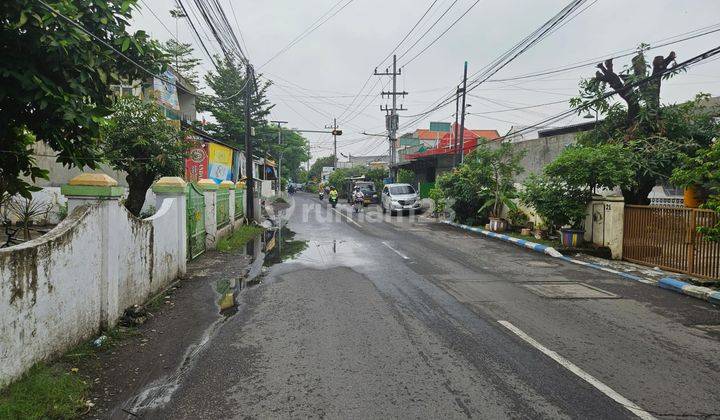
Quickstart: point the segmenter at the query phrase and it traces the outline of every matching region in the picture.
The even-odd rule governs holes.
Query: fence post
[[[198,187],[203,190],[205,205],[205,219],[206,241],[206,249],[215,249],[217,240],[216,206],[218,185],[212,179],[200,179],[197,184]]]
[[[159,210],[162,206],[163,202],[167,200],[174,199],[177,204],[177,227],[178,237],[177,246],[179,251],[180,265],[180,274],[185,274],[186,270],[187,248],[187,211],[186,194],[187,184],[181,177],[162,177],[152,185],[152,190],[156,196],[156,208]]]
[[[692,208],[690,214],[689,227],[687,231],[687,237],[686,241],[688,245],[687,250],[687,273],[694,273],[695,251],[695,246],[696,230],[697,224],[696,222],[698,213],[696,208]]]
[[[102,276],[99,280],[100,298],[100,328],[108,328],[114,326],[120,315],[119,300],[119,276],[120,254],[118,241],[114,240],[112,226],[113,222],[123,216],[119,201],[125,191],[124,187],[119,187],[117,181],[105,174],[91,173],[83,173],[70,180],[67,185],[61,186],[61,193],[68,198],[68,212],[83,204],[94,203],[99,203],[101,219],[99,223],[100,231],[100,242],[102,261],[88,261],[89,264],[101,264]]]
[[[235,215],[236,209],[235,210],[236,194],[237,193],[235,183],[228,181],[231,184],[228,186],[229,192],[228,198],[229,204],[228,211],[229,215],[230,225],[234,231],[234,225]]]

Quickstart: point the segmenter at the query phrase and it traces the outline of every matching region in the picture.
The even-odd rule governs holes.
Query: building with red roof
[[[460,141],[459,126],[447,123],[442,131],[419,129],[412,136],[405,140],[416,140],[416,147],[411,152],[409,143],[400,153],[401,162],[393,166],[397,169],[406,169],[414,172],[416,181],[423,195],[427,192],[428,185],[432,185],[438,175],[452,169],[454,156],[455,132],[458,131],[458,142]],[[464,156],[474,150],[483,138],[489,141],[500,141],[500,135],[497,130],[475,129],[464,128],[462,151]],[[430,138],[432,137],[433,143],[426,143]],[[401,148],[403,148],[403,141],[401,137]],[[423,142],[423,138],[428,139]]]

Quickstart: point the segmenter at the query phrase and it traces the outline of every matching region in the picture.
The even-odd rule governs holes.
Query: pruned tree
[[[605,117],[593,129],[579,135],[579,143],[586,146],[595,146],[609,143],[621,145],[632,163],[633,179],[620,186],[627,204],[649,204],[648,195],[656,185],[667,182],[674,168],[680,163],[679,154],[692,155],[698,148],[707,146],[718,133],[717,125],[703,103],[707,96],[698,96],[695,100],[680,104],[661,105],[662,81],[679,73],[672,68],[676,58],[675,52],[656,56],[649,64],[644,54],[649,46],[642,44],[628,66],[618,71],[612,59],[600,63],[594,77],[580,81],[580,96],[571,100],[571,106],[579,107],[580,113],[592,109]],[[622,101],[613,101],[612,97],[605,96],[608,91],[615,91]]]

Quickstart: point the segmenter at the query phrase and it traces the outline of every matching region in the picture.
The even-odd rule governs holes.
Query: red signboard
[[[196,182],[201,179],[204,179],[208,177],[208,156],[207,143],[200,141],[196,141],[193,147],[189,150],[188,155],[185,161],[185,180],[189,182]]]

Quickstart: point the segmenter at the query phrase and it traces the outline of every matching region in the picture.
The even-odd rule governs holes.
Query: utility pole
[[[277,178],[278,178],[276,186],[276,193],[279,197],[279,195],[281,188],[281,177],[282,159],[283,155],[282,146],[282,129],[281,124],[287,124],[287,121],[280,121],[274,120],[270,122],[277,123],[278,129],[278,144],[280,148],[279,154],[278,165]]]
[[[456,104],[455,121],[453,127],[452,155],[453,157],[453,168],[457,166],[458,162],[457,159],[458,137],[458,128],[459,106],[459,98],[460,88],[456,88]]]
[[[333,123],[331,126],[326,125],[325,128],[328,129],[332,129],[331,134],[332,132],[333,138],[333,148],[334,152],[333,154],[334,158],[333,163],[333,168],[337,170],[337,135],[342,135],[342,131],[338,130],[337,119],[338,118],[334,118]]]
[[[466,103],[466,93],[467,77],[468,63],[466,60],[464,63],[463,81],[462,94],[462,110],[460,126],[460,142],[459,147],[460,163],[463,163],[464,157],[464,133],[465,125]]]
[[[253,150],[251,134],[252,130],[251,123],[251,114],[250,110],[251,104],[252,87],[254,86],[254,74],[252,65],[248,64],[246,67],[246,79],[244,96],[245,116],[245,148],[246,170],[246,191],[247,195],[246,199],[247,203],[246,207],[248,220],[254,220],[254,186],[253,163]]]
[[[391,178],[395,178],[392,167],[396,162],[396,151],[397,131],[399,127],[399,119],[397,111],[403,111],[407,110],[401,105],[399,109],[397,106],[397,96],[405,96],[409,93],[404,91],[400,92],[397,91],[397,76],[401,74],[401,69],[397,71],[397,64],[396,55],[393,55],[392,73],[387,69],[383,72],[378,72],[376,68],[373,75],[380,76],[392,76],[392,91],[388,92],[382,91],[381,94],[383,97],[388,96],[392,98],[392,108],[385,106],[380,107],[381,111],[386,111],[386,128],[389,134],[389,162],[391,174]]]

